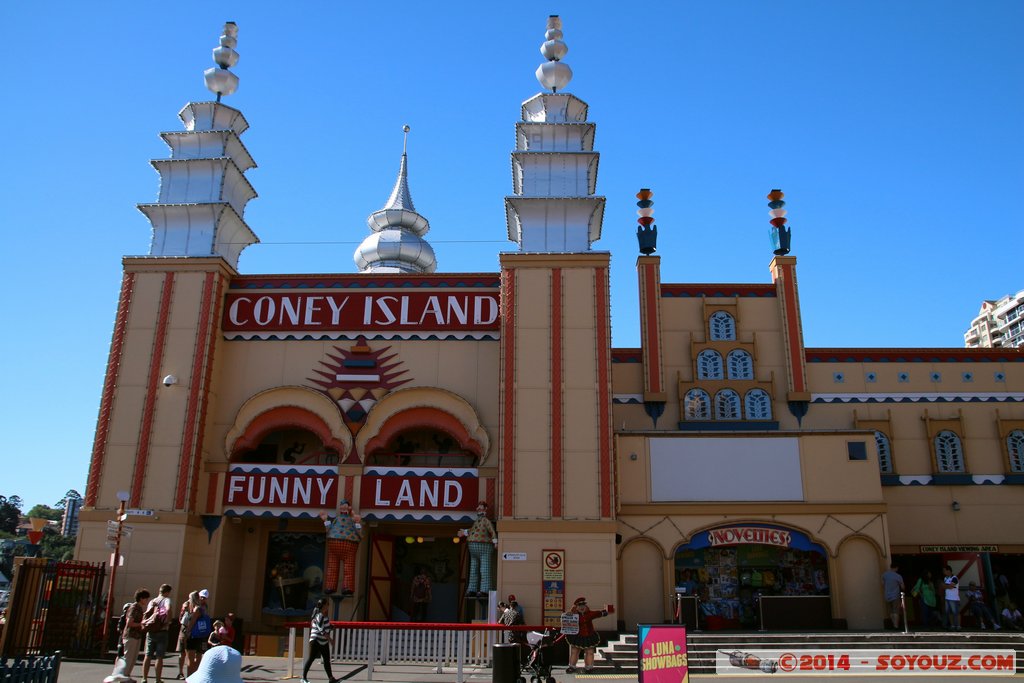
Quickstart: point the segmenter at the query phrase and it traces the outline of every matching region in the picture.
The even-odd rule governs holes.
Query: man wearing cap
[[[331,594],[337,591],[339,576],[339,563],[344,563],[344,570],[341,579],[342,587],[341,594],[345,596],[353,594],[356,553],[362,537],[362,528],[359,515],[352,515],[352,509],[348,500],[342,499],[339,504],[338,514],[331,520],[326,512],[321,512],[320,516],[327,530],[327,546],[325,568],[324,593]]]
[[[469,529],[459,530],[459,535],[467,537],[470,560],[470,570],[466,596],[471,597],[485,597],[493,584],[493,551],[497,544],[496,532],[492,523],[487,517],[488,503],[481,501],[476,508],[477,518]]]
[[[578,633],[565,636],[570,646],[569,665],[565,672],[570,673],[576,672],[576,665],[581,649],[584,654],[584,670],[587,674],[592,672],[596,646],[600,643],[601,639],[593,625],[594,619],[608,615],[614,612],[614,607],[610,605],[601,610],[589,610],[586,597],[578,597],[574,602],[570,613],[578,615],[579,627]]]

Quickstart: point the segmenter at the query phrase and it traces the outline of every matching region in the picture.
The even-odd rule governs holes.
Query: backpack
[[[168,610],[165,602],[166,598],[158,598],[151,602],[147,610],[147,613],[142,622],[142,629],[143,633],[151,633],[161,631],[165,629],[168,619]]]
[[[121,638],[122,637],[128,620],[128,612],[134,603],[129,602],[124,604],[122,611],[117,623],[117,632]]]

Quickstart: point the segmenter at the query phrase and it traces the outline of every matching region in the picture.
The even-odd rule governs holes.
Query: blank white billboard
[[[652,502],[706,501],[801,501],[803,495],[798,438],[701,438],[650,438],[651,486]]]

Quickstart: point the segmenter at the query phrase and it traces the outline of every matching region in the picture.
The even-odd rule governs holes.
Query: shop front
[[[827,557],[824,548],[799,531],[781,526],[762,524],[738,524],[712,528],[695,534],[689,542],[676,550],[674,564],[676,594],[694,600],[700,615],[700,623],[710,629],[765,629],[802,627],[805,620],[819,627],[831,627],[830,588]],[[799,617],[801,624],[794,626]]]

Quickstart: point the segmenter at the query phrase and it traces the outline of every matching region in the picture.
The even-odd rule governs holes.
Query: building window
[[[743,350],[734,350],[729,352],[727,359],[729,377],[732,379],[753,379],[753,364],[751,355],[747,352]]]
[[[697,359],[697,373],[698,379],[723,379],[723,363],[721,355],[717,352],[710,349],[706,349],[698,354]]]
[[[771,420],[771,402],[769,394],[765,391],[761,389],[751,389],[745,396],[746,419],[751,420]]]
[[[735,321],[732,316],[724,311],[717,311],[709,317],[710,339],[714,341],[727,341],[736,339],[736,330]]]
[[[880,473],[889,474],[894,473],[892,460],[890,440],[886,434],[880,431],[875,431],[874,435],[877,447]]]
[[[961,441],[959,436],[951,431],[945,430],[939,432],[935,438],[935,450],[938,473],[947,473],[964,472],[964,461]]]
[[[1011,472],[1019,473],[1024,472],[1024,430],[1017,429],[1010,432],[1007,437],[1006,442]]]
[[[715,396],[715,419],[722,420],[737,420],[741,419],[740,410],[740,398],[736,391],[729,389],[725,389],[718,392]]]
[[[705,391],[698,389],[691,389],[686,394],[684,398],[684,407],[685,419],[690,420],[706,420],[710,419],[710,397]]]

